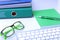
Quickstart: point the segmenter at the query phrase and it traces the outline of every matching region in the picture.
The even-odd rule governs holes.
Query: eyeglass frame
[[[4,35],[3,31],[7,28],[11,27],[13,30],[13,33],[9,36],[5,36],[8,37],[12,36],[15,32],[14,28],[12,27],[15,27],[14,24],[18,22],[22,24],[23,25],[23,28],[17,30],[21,30],[24,29],[24,25],[21,23],[23,22],[18,21],[14,23],[10,26],[4,28],[1,32],[2,35]],[[17,28],[15,28],[15,29],[16,29]]]

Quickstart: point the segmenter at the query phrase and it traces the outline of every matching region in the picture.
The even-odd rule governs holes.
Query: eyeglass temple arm
[[[4,40],[8,39],[6,38],[8,37],[4,36]],[[2,34],[0,32],[0,36],[2,36]]]
[[[11,31],[13,30],[11,28],[10,30],[2,34],[4,34],[3,37],[4,35],[4,40],[8,39],[7,38],[7,36],[6,35]],[[3,35],[1,34],[0,34],[1,36]]]

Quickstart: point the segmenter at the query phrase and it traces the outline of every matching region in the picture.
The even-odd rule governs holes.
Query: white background
[[[34,10],[40,10],[53,8],[57,8],[58,4],[58,0],[32,0],[32,5]]]

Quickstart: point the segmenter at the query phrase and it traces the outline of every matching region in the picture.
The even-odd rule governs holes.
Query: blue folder
[[[7,1],[0,1],[0,5],[4,5],[9,4],[7,5],[11,4],[15,4],[24,3],[30,3],[32,1],[30,0],[15,0],[11,1],[13,0],[9,1],[5,0]]]

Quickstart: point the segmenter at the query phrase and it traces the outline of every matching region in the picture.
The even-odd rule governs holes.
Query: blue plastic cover
[[[12,4],[24,3],[30,3],[32,1],[30,0],[12,0],[14,1],[10,0],[9,1],[7,0],[3,0],[5,1],[0,1],[0,5]]]

